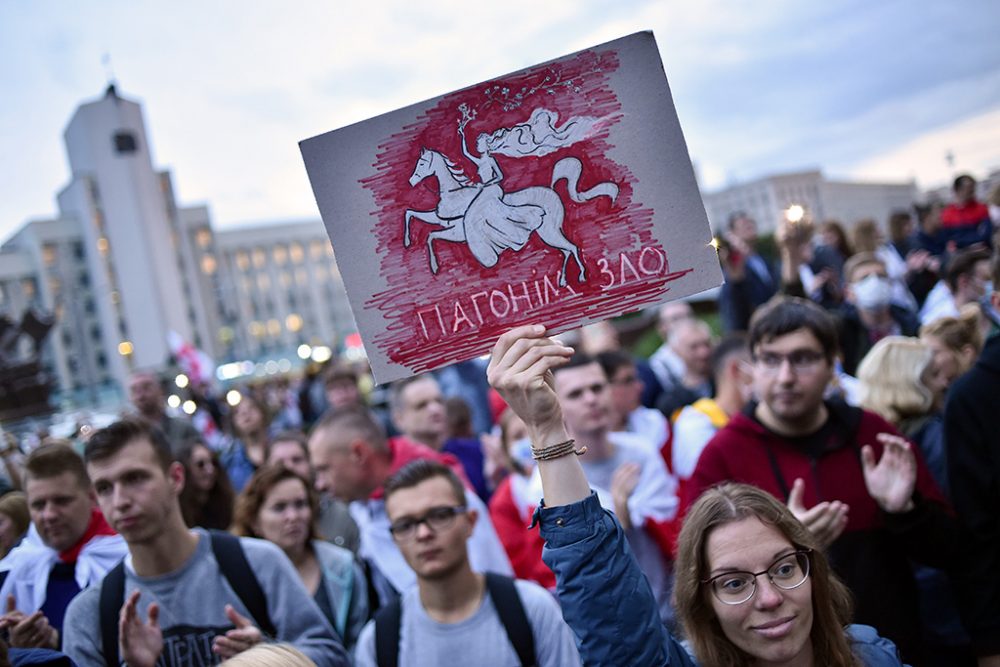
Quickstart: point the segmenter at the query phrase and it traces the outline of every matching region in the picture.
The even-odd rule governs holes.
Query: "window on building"
[[[252,259],[254,267],[259,269],[263,267],[266,261],[266,257],[265,253],[263,249],[257,248],[252,251]]]
[[[98,352],[95,359],[97,366],[101,369],[106,369],[108,365],[106,356],[104,352]]]
[[[242,271],[248,270],[250,262],[248,254],[244,251],[238,251],[236,254],[236,261],[238,268]]]
[[[266,291],[270,289],[271,284],[269,274],[263,273],[258,275],[257,280],[257,286],[260,291]]]
[[[57,262],[57,249],[54,243],[45,243],[42,248],[42,256],[43,262],[46,267],[51,267]]]
[[[74,257],[78,260],[85,260],[85,247],[83,243],[79,241],[73,242],[73,253]]]
[[[113,139],[115,151],[119,154],[128,154],[135,153],[138,149],[136,136],[131,131],[119,131],[114,134]]]
[[[30,300],[36,297],[37,291],[37,286],[33,278],[26,278],[21,281],[21,289],[26,299]]]
[[[201,259],[201,269],[204,274],[209,275],[213,275],[217,268],[217,263],[214,256],[206,254]]]
[[[272,253],[273,258],[275,263],[279,266],[283,266],[287,261],[288,257],[288,253],[286,247],[282,245],[278,245],[273,248]]]
[[[95,324],[91,328],[90,333],[91,337],[94,342],[99,342],[101,338],[101,330],[99,326]]]
[[[85,271],[81,271],[78,275],[77,283],[79,287],[84,288],[88,288],[91,283],[89,273]]]
[[[95,303],[92,297],[87,297],[84,301],[84,312],[89,315],[94,314],[95,310]]]
[[[211,231],[207,228],[199,228],[196,233],[196,242],[200,248],[204,249],[209,247],[211,245],[212,237]]]
[[[291,243],[289,246],[289,255],[293,264],[302,264],[304,257],[304,253],[302,245],[299,243]]]

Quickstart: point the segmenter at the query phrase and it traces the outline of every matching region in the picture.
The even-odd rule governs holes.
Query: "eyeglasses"
[[[810,568],[809,549],[804,549],[787,554],[779,558],[764,571],[753,573],[745,571],[726,572],[701,582],[710,586],[715,597],[721,602],[728,605],[738,605],[750,600],[755,594],[757,587],[757,577],[766,574],[773,585],[782,590],[792,590],[802,585],[808,579]]]
[[[764,352],[756,355],[755,361],[760,368],[770,374],[778,372],[787,360],[792,370],[797,374],[807,374],[815,371],[819,364],[826,359],[824,354],[811,350],[798,350],[786,355],[769,352]]]
[[[209,469],[213,469],[215,466],[213,459],[204,459],[202,460],[197,460],[192,462],[195,467],[202,470]]]
[[[417,518],[406,517],[392,523],[389,528],[391,534],[398,540],[409,540],[415,536],[419,525],[424,524],[436,532],[448,528],[454,521],[455,517],[466,512],[468,508],[463,505],[453,506],[436,507],[429,510],[423,517]]]

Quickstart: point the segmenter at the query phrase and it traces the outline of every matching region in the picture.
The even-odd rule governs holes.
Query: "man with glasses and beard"
[[[683,496],[686,508],[708,487],[726,480],[753,484],[786,501],[795,515],[827,546],[834,568],[855,595],[855,622],[872,625],[898,645],[907,664],[923,664],[917,588],[909,560],[945,569],[954,561],[953,545],[961,544],[960,528],[916,449],[878,415],[823,397],[833,375],[837,343],[834,319],[813,302],[795,298],[778,298],[761,308],[751,321],[750,340],[756,401],[752,401],[706,445]]]

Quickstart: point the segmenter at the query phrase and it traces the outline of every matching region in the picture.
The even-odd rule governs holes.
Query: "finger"
[[[231,640],[251,646],[261,641],[262,635],[255,626],[248,627],[231,630],[226,632],[225,636]]]
[[[807,510],[804,511],[799,518],[800,522],[804,524],[810,531],[814,531],[814,527],[821,518],[824,513],[828,511],[829,506],[829,502],[822,502]]]
[[[153,602],[149,606],[147,611],[148,615],[148,623],[151,628],[159,628],[158,620],[160,609],[158,603]]]
[[[11,613],[17,611],[16,606],[16,600],[13,594],[8,594],[6,602],[6,612]]]
[[[41,622],[44,617],[44,613],[40,610],[39,610],[26,617],[14,627],[14,631],[16,632],[28,634],[37,632]]]
[[[537,383],[541,382],[551,386],[549,375],[553,369],[563,365],[568,361],[568,356],[545,356],[538,359],[530,366],[515,375],[510,375],[505,378],[496,379],[493,386],[498,389],[502,389],[510,391],[523,391],[535,388]]]
[[[863,470],[866,473],[870,472],[875,466],[875,462],[874,451],[870,445],[864,445],[861,450],[861,459]]]
[[[545,330],[543,326],[539,325],[527,325],[518,327],[506,332],[499,337],[492,352],[490,365],[492,368],[494,360],[498,361],[503,358],[512,345],[522,338],[541,336]]]
[[[495,362],[487,372],[495,374],[504,375],[505,373],[516,372],[529,365],[539,356],[547,354],[571,354],[572,350],[561,342],[542,336],[537,337],[517,339],[501,356],[495,357]]]
[[[841,504],[836,502],[830,504],[825,511],[817,516],[811,528],[815,533],[820,533],[825,535],[835,526],[841,515]]]
[[[232,605],[227,604],[225,607],[225,614],[237,629],[253,627],[252,622],[247,618],[239,614]]]
[[[800,478],[795,478],[791,491],[789,495],[787,505],[794,513],[797,511],[804,512],[805,510],[803,499],[805,486],[804,481]]]
[[[217,636],[213,641],[212,650],[217,654],[226,658],[232,657],[249,648],[246,644],[231,639],[224,636]]]

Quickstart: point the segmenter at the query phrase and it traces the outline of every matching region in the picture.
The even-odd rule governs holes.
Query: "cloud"
[[[150,2],[69,4],[40,0],[31,3],[0,3],[0,75],[5,84],[5,105],[0,106],[0,133],[5,160],[0,163],[0,239],[28,218],[52,210],[54,194],[69,178],[60,134],[77,104],[100,94],[106,80],[100,55],[110,52],[122,94],[142,100],[157,166],[173,168],[179,203],[209,202],[217,223],[316,216],[316,208],[296,145],[301,139],[642,29],[654,29],[689,146],[705,185],[810,164],[844,172],[925,135],[1000,106],[1000,44],[993,33],[1000,20],[1000,3],[965,0],[916,6],[904,0],[836,0],[830,3],[649,0],[510,0],[502,4],[438,0],[418,5],[403,0],[306,4],[220,2],[164,5]],[[907,177],[903,162],[898,178]]]
[[[1000,141],[1000,107],[989,111],[936,129],[904,142],[885,152],[857,163],[848,172],[856,178],[875,179],[898,178],[904,164],[906,178],[915,178],[922,188],[927,189],[949,183],[960,172],[971,172],[980,176],[1000,169],[1000,156],[997,151]],[[950,152],[954,157],[954,168],[947,163],[946,156]]]

